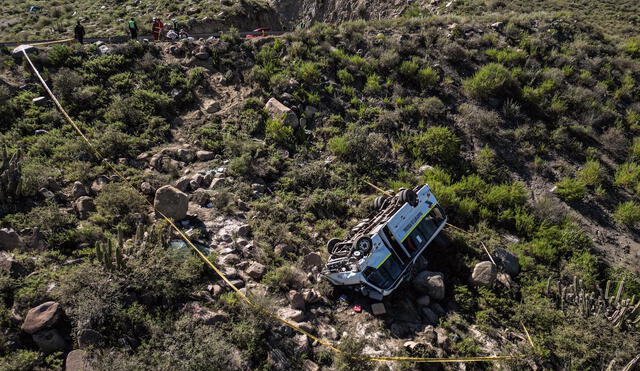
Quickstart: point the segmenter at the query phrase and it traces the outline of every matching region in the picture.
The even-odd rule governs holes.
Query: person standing
[[[137,24],[136,23],[133,17],[132,17],[128,23],[129,30],[131,35],[131,39],[133,40],[137,40],[138,30]]]
[[[82,25],[80,20],[78,20],[76,25],[74,29],[74,36],[77,41],[81,44],[83,44],[85,34],[85,30],[83,26]]]
[[[164,25],[158,18],[154,18],[154,21],[152,27],[152,35],[154,40],[157,41],[159,40],[160,34]]]

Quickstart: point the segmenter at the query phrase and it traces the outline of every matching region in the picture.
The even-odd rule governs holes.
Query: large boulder
[[[168,217],[176,220],[180,220],[185,218],[187,214],[189,201],[189,197],[184,193],[178,189],[169,185],[167,185],[160,188],[156,191],[154,202],[154,206],[157,211]]]
[[[252,262],[246,270],[246,272],[251,278],[256,279],[260,279],[264,274],[266,270],[265,266],[257,262]]]
[[[299,125],[299,121],[297,115],[289,108],[283,104],[275,98],[271,98],[265,106],[266,110],[270,113],[271,117],[274,118],[282,119],[284,124],[295,128]]]
[[[54,329],[46,329],[32,334],[32,338],[42,352],[46,353],[46,354],[63,351],[67,349],[68,345],[66,341],[59,332],[58,330]]]
[[[88,194],[86,188],[81,182],[77,181],[73,184],[70,195],[73,200],[75,200],[79,198],[80,197],[89,195]]]
[[[22,265],[16,261],[14,257],[6,253],[0,252],[0,272],[5,272],[11,277],[15,278],[22,275],[26,273],[26,271]]]
[[[292,290],[287,294],[290,304],[291,308],[305,311],[305,302],[304,295],[298,291]]]
[[[322,266],[322,259],[321,257],[318,253],[312,252],[304,256],[303,261],[303,266],[306,268],[314,268],[312,267],[321,268]]]
[[[89,356],[85,350],[78,349],[72,351],[67,355],[65,365],[65,371],[88,371],[92,369],[89,362]]]
[[[62,310],[57,302],[50,301],[42,304],[29,310],[21,327],[22,330],[30,334],[34,334],[40,331],[54,326],[60,319],[62,315]]]
[[[22,246],[22,242],[20,236],[12,229],[2,228],[4,229],[0,229],[0,250],[12,250],[20,248]]]
[[[484,261],[477,264],[474,268],[471,278],[471,283],[478,286],[483,286],[488,287],[492,286],[495,281],[497,277],[497,267],[490,261]]]
[[[501,267],[504,271],[506,273],[513,277],[517,275],[520,271],[520,267],[518,257],[504,248],[498,248],[494,250],[493,255],[497,265]]]
[[[82,196],[77,199],[75,203],[75,208],[78,214],[79,219],[84,220],[88,218],[90,213],[95,212],[96,208],[94,202],[92,198],[88,196]]]
[[[444,298],[445,294],[445,287],[443,278],[442,273],[438,272],[427,271],[423,271],[416,275],[412,282],[413,286],[417,292],[421,294],[425,294],[429,295],[432,299],[436,300],[440,300]]]

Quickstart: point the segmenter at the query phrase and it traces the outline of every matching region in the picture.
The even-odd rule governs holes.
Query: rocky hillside
[[[211,369],[494,369],[618,369],[638,358],[639,318],[640,129],[640,39],[618,39],[571,17],[536,13],[507,19],[493,15],[416,17],[315,26],[277,38],[242,39],[235,31],[211,41],[50,47],[33,59],[89,140],[137,189],[132,189],[100,160],[61,117],[22,62],[3,49],[0,80],[0,141],[7,149],[0,161],[0,369]],[[472,233],[448,229],[417,263],[411,279],[380,303],[331,286],[317,274],[328,255],[324,245],[333,236],[343,237],[361,219],[371,214],[370,203],[377,195],[364,180],[392,189],[429,183],[454,224]],[[498,363],[424,365],[357,361],[336,353],[249,308],[181,242],[149,204],[173,219],[234,284],[267,308],[352,354],[446,357],[516,354],[524,358]],[[289,8],[287,18],[296,19],[298,10]],[[491,264],[482,244],[489,250],[497,265]],[[530,329],[532,348],[522,325]]]

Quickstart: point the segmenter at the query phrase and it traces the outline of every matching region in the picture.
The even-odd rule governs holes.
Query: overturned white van
[[[347,286],[364,295],[379,300],[392,293],[410,274],[413,264],[446,225],[447,217],[427,184],[415,189],[402,189],[392,197],[380,196],[374,201],[373,206],[376,212],[373,217],[363,220],[352,229],[346,239],[332,239],[326,243],[330,256],[321,274],[336,286]]]

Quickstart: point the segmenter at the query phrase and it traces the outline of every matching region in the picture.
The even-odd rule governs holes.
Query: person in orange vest
[[[159,40],[160,34],[164,25],[160,20],[159,18],[154,18],[153,21],[152,30],[152,34],[153,38],[155,41]]]

